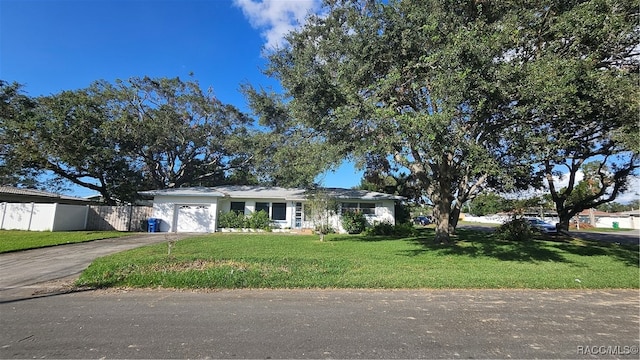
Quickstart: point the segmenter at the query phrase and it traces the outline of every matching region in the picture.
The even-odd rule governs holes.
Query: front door
[[[302,228],[303,216],[303,206],[301,202],[297,202],[296,204],[295,202],[295,209],[294,224],[294,228],[296,229],[300,229]]]

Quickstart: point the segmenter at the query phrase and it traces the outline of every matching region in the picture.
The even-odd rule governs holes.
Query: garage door
[[[206,205],[177,205],[176,232],[212,232],[211,226],[212,220],[210,212],[210,206]]]

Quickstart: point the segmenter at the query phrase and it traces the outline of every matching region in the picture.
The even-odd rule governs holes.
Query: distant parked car
[[[414,224],[419,225],[425,226],[430,224],[431,222],[431,221],[428,217],[424,216],[419,216],[414,218]]]
[[[532,227],[544,233],[548,233],[550,234],[557,233],[557,229],[555,225],[546,222],[540,219],[534,218],[527,218]]]

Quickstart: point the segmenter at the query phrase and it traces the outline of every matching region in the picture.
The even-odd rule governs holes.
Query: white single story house
[[[218,214],[233,211],[248,215],[255,211],[264,210],[269,214],[274,228],[300,230],[313,228],[313,224],[306,218],[305,209],[308,192],[303,189],[294,189],[275,187],[251,186],[218,186],[216,187],[193,187],[146,191],[139,193],[144,196],[153,197],[153,217],[160,220],[158,226],[159,232],[187,232],[208,233],[218,231]],[[405,198],[399,196],[360,190],[333,188],[324,188],[327,194],[338,202],[338,214],[332,216],[331,225],[336,231],[343,232],[339,214],[351,210],[361,211],[365,215],[369,223],[384,222],[395,224],[395,203]]]

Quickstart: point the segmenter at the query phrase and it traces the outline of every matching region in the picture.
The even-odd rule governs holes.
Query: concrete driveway
[[[0,301],[28,295],[38,288],[55,285],[55,281],[62,283],[74,280],[96,258],[145,245],[196,236],[198,234],[149,233],[109,239],[99,240],[82,243],[72,244],[8,253],[0,254]]]

